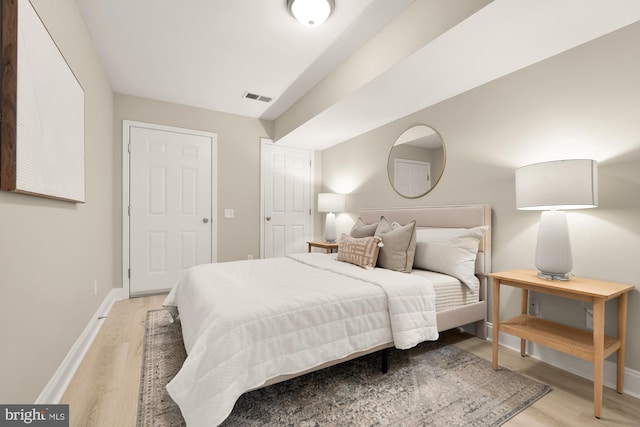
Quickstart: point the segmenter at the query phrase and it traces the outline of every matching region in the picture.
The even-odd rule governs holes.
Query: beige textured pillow
[[[374,236],[359,238],[354,238],[342,232],[339,242],[337,260],[357,265],[366,269],[373,269],[376,265],[377,258],[378,258],[381,241],[380,237]]]
[[[374,236],[378,223],[370,224],[366,224],[363,219],[359,217],[350,232],[350,236],[358,238]]]
[[[376,229],[375,236],[381,236],[383,245],[379,253],[377,265],[383,268],[408,273],[412,271],[415,254],[416,243],[415,220],[405,225],[401,225],[396,223],[391,223],[383,216],[380,220]]]

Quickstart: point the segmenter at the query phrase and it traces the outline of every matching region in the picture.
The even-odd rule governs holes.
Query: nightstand
[[[521,341],[521,357],[526,355],[526,341],[529,340],[565,353],[590,361],[594,364],[594,416],[600,419],[602,408],[603,378],[604,359],[617,351],[617,376],[616,391],[621,394],[624,389],[624,360],[625,356],[628,292],[636,288],[631,285],[577,277],[572,277],[567,281],[555,281],[538,278],[536,270],[514,270],[488,274],[493,280],[493,369],[498,369],[498,348],[500,331],[519,337]],[[593,303],[593,332],[560,324],[535,317],[527,314],[529,290],[587,302]],[[521,315],[512,319],[499,322],[500,296],[500,285],[516,287],[521,289]],[[617,338],[605,336],[605,301],[618,298]]]
[[[338,249],[338,243],[336,242],[330,243],[332,242],[321,242],[309,241],[307,242],[308,246],[308,252],[311,252],[312,247],[314,247],[321,248],[326,250],[326,253],[332,253],[335,249],[336,253]]]

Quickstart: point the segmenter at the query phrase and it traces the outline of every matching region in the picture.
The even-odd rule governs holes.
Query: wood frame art
[[[85,202],[84,166],[84,90],[29,0],[2,0],[2,87],[0,137],[0,190],[75,202]]]

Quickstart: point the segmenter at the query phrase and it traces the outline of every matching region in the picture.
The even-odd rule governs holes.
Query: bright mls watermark
[[[12,405],[0,405],[0,427],[30,426],[43,427],[69,427],[69,405],[65,404],[51,405],[33,405],[35,404],[19,405],[14,404]]]

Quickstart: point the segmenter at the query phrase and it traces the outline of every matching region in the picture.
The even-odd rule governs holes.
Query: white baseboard
[[[584,360],[549,348],[529,341],[527,343],[527,356],[528,356],[587,379],[593,380],[593,363]],[[624,378],[624,393],[640,399],[640,371],[638,371],[625,367]],[[604,385],[612,389],[616,389],[616,363],[605,360],[604,365]],[[518,352],[520,352],[520,338],[511,335],[500,333],[499,338],[500,345]],[[488,335],[488,339],[491,340],[493,327],[491,323],[487,323]]]
[[[123,299],[123,288],[114,288],[109,292],[84,330],[73,345],[52,377],[37,398],[34,404],[58,404],[63,394],[97,334],[102,325],[104,319],[109,312],[114,302]]]

